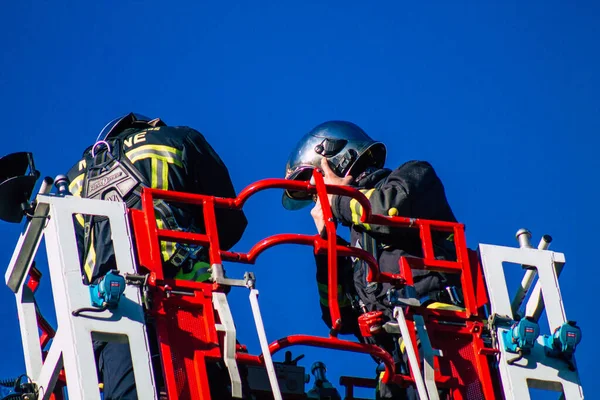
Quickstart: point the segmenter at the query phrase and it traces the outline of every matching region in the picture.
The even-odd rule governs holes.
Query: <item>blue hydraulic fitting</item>
[[[507,361],[510,365],[520,360],[525,355],[530,353],[540,333],[540,329],[538,324],[532,317],[526,317],[514,323],[508,331],[503,332],[506,351],[519,354],[519,356],[513,359]]]
[[[547,356],[564,359],[568,362],[570,367],[573,368],[571,360],[577,345],[581,342],[582,334],[580,327],[577,326],[575,321],[568,321],[555,329],[553,335],[544,335],[545,352]]]
[[[92,306],[103,308],[114,308],[118,305],[120,298],[124,291],[125,287],[125,280],[123,276],[119,275],[118,271],[114,270],[110,270],[97,284],[89,285]]]

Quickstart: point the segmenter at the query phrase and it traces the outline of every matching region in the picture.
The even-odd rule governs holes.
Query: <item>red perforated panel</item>
[[[478,373],[476,356],[471,335],[454,334],[447,332],[440,332],[436,334],[430,330],[430,335],[433,347],[442,351],[443,357],[439,357],[439,366],[441,374],[453,377],[457,380],[458,390],[463,398],[471,400],[485,400],[481,380]]]

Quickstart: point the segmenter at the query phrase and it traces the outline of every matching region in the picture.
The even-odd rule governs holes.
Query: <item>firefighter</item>
[[[108,123],[98,136],[95,143],[84,151],[83,156],[71,169],[67,175],[70,181],[69,190],[73,196],[114,201],[124,201],[129,208],[141,208],[140,192],[143,187],[171,190],[233,198],[236,194],[226,166],[201,133],[191,128],[167,126],[162,120],[145,117],[139,114],[131,113]],[[76,215],[77,238],[82,268],[82,277],[85,284],[97,283],[109,270],[117,269],[109,225],[106,218]],[[94,342],[99,376],[104,385],[104,399],[137,399],[131,358],[127,344],[111,342]],[[201,281],[210,277],[204,249],[199,246],[182,245],[168,242],[160,242],[165,277]],[[189,231],[202,233],[204,229],[201,209],[182,205],[174,206],[158,200],[155,209],[159,228]],[[222,248],[229,249],[240,239],[247,225],[247,221],[242,211],[217,209],[217,222],[219,226],[219,240]],[[152,336],[152,328],[148,333]]]
[[[285,179],[294,180],[310,180],[314,168],[321,169],[326,184],[352,186],[360,190],[369,200],[373,213],[387,215],[456,222],[455,217],[447,200],[443,185],[430,163],[423,161],[409,161],[393,170],[384,168],[386,149],[384,144],[373,140],[358,125],[345,121],[328,121],[317,126],[301,138],[287,160]],[[341,334],[355,334],[361,342],[374,342],[393,354],[399,369],[405,369],[399,345],[399,335],[395,333],[386,333],[367,338],[362,337],[358,328],[357,318],[364,312],[382,311],[386,320],[391,324],[393,305],[389,303],[387,295],[392,286],[387,283],[370,283],[366,282],[367,268],[364,262],[341,256],[338,261],[339,274],[338,297],[342,322]],[[350,244],[338,237],[338,242],[364,249],[372,254],[378,262],[381,272],[399,273],[399,261],[402,256],[422,257],[422,249],[418,230],[360,223],[363,208],[352,198],[328,194],[335,221],[350,228]],[[459,277],[435,272],[413,270],[416,295],[421,302],[435,301],[450,303],[448,288],[458,285]],[[316,276],[323,320],[331,329],[332,325],[328,304],[328,267],[326,255],[316,255]],[[294,210],[312,204],[315,199],[305,192],[285,191],[282,201],[285,209]],[[448,260],[454,256],[454,247],[448,235],[434,235],[435,251]],[[416,396],[413,390],[406,392],[395,386],[387,386],[380,383],[377,393],[378,398],[410,398]],[[320,202],[317,201],[310,212],[319,233],[324,234],[324,220]]]

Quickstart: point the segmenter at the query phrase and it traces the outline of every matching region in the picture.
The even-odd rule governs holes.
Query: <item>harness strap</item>
[[[105,144],[112,145],[112,150],[108,146],[101,152],[92,157],[91,152],[87,152],[85,156],[86,169],[83,177],[81,197],[85,198],[90,197],[105,200],[117,200],[126,202],[127,208],[134,208],[140,201],[142,188],[151,186],[146,179],[123,153],[122,138],[111,139]],[[168,230],[181,230],[175,218],[172,208],[162,200],[155,200],[154,205],[159,218]],[[91,233],[95,223],[108,219],[103,216],[84,215],[84,262],[86,262],[93,242]],[[197,254],[199,250],[177,245],[175,253],[167,261],[173,260],[174,267],[180,267],[182,263],[192,255]],[[88,281],[93,277],[88,276]]]

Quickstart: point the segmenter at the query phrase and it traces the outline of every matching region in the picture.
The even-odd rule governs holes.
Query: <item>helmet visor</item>
[[[305,191],[291,190],[285,190],[282,199],[283,207],[289,210],[299,210],[313,203],[313,195]],[[285,179],[299,181],[308,181],[311,179],[314,168],[313,166],[306,166],[301,168],[300,168],[288,177]]]

